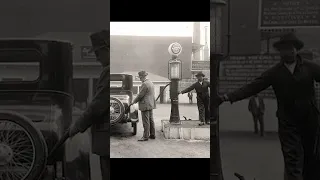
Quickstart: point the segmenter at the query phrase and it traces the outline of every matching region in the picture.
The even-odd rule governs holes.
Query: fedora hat
[[[139,77],[144,77],[148,75],[149,74],[145,71],[142,71],[138,72],[138,74]]]
[[[274,43],[273,46],[274,48],[278,50],[282,48],[280,47],[285,44],[291,44],[298,50],[302,49],[304,45],[304,43],[296,37],[294,33],[288,33],[290,34],[286,34],[280,37],[280,40]]]
[[[94,33],[90,35],[90,39],[91,41],[92,47],[89,51],[89,53],[90,53],[102,48],[108,47],[110,39],[110,34],[109,30],[101,30],[101,31]]]
[[[200,76],[205,77],[205,76],[202,72],[198,72],[195,76],[197,77]]]

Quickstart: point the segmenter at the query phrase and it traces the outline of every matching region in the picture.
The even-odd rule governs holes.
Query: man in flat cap
[[[110,126],[109,115],[109,110],[110,95],[109,91],[110,83],[110,55],[109,34],[109,30],[103,30],[97,33],[93,33],[90,37],[92,44],[92,48],[89,52],[94,52],[96,56],[98,62],[100,62],[103,68],[102,72],[98,81],[96,88],[96,93],[92,101],[89,105],[85,111],[77,121],[71,125],[69,132],[70,138],[80,132],[82,133],[92,126],[91,130],[92,136],[92,152],[100,156],[100,164],[102,175],[102,179],[106,180],[110,179],[110,145],[109,130]]]
[[[249,97],[262,91],[270,86],[272,86],[276,96],[278,109],[276,114],[278,118],[278,133],[281,144],[285,165],[285,173],[288,180],[320,180],[319,142],[319,111],[316,106],[314,84],[315,81],[320,83],[320,66],[314,62],[304,59],[297,53],[305,44],[292,33],[281,36],[280,40],[274,43],[274,48],[280,52],[281,62],[270,68],[250,83],[234,91],[219,97],[216,102],[218,106],[225,101],[233,103]]]
[[[153,115],[153,111],[156,107],[156,102],[155,97],[154,86],[152,82],[147,78],[148,73],[144,71],[139,71],[138,75],[142,83],[140,92],[137,96],[133,101],[131,105],[137,103],[139,103],[139,109],[141,112],[142,119],[143,125],[144,130],[143,137],[137,141],[148,141],[149,137],[151,139],[155,139],[155,127]]]
[[[210,103],[210,98],[209,93],[210,83],[211,82],[204,80],[205,75],[201,72],[200,72],[196,74],[196,76],[198,81],[187,88],[186,89],[179,92],[177,93],[182,94],[192,91],[194,88],[197,94],[197,103],[199,114],[200,126],[206,124],[210,124],[210,107],[209,109]]]

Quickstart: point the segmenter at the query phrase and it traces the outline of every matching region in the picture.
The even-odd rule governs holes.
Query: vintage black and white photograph
[[[210,111],[209,107],[210,95],[210,66],[209,62],[210,26],[210,22],[110,22],[110,123],[111,127],[110,142],[110,158],[210,158]]]
[[[211,139],[211,179],[218,180],[224,179],[289,180],[320,180],[320,144],[319,137],[320,123],[319,119],[320,91],[319,87],[320,77],[320,15],[320,2],[315,0],[306,1],[302,0],[289,1],[265,0],[244,0],[240,1],[232,0],[211,0],[211,7],[211,70],[217,70],[212,79],[212,83],[218,81],[215,91],[219,93],[214,102],[219,112],[213,115],[216,120],[211,128],[215,139]]]
[[[3,24],[0,31],[0,180],[109,180],[109,133],[104,129],[99,128],[99,133],[103,132],[105,137],[101,143],[94,135],[98,121],[108,116],[109,92],[109,34],[109,17],[105,14],[109,7],[81,0],[72,0],[68,1],[52,1],[48,2],[36,1],[9,1],[2,4],[0,8],[0,19]],[[94,84],[99,84],[99,78],[106,82],[103,89],[96,93]],[[93,146],[100,143],[101,147]]]

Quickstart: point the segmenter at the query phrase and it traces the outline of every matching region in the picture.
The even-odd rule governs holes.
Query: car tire
[[[137,133],[137,122],[132,122],[133,131],[132,135],[135,136]]]
[[[118,104],[119,108],[120,114],[115,120],[111,120],[111,111],[110,114],[110,125],[112,126],[120,122],[125,114],[125,107],[123,103],[118,99],[114,97],[110,97],[110,104],[111,106],[111,101],[114,101],[114,103]]]
[[[46,167],[47,159],[48,155],[48,151],[45,139],[40,131],[33,125],[31,120],[28,118],[16,112],[8,111],[0,111],[0,125],[3,123],[8,122],[20,126],[26,133],[33,146],[34,155],[33,160],[33,162],[27,175],[21,178],[23,179],[20,180],[36,180],[41,176],[44,171]]]

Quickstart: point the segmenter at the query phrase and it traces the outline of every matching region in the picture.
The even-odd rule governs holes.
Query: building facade
[[[132,71],[136,73],[141,70],[144,70],[153,74],[154,80],[157,87],[156,92],[157,96],[160,92],[160,89],[164,87],[169,81],[167,78],[168,74],[168,61],[170,58],[168,51],[168,46],[173,42],[179,42],[183,48],[182,54],[179,56],[183,64],[182,72],[183,78],[190,78],[191,74],[191,63],[192,41],[192,37],[150,37],[116,36],[111,36],[111,47],[110,51],[111,61],[111,73],[116,73]],[[89,38],[90,32],[48,32],[37,36],[34,38],[61,40],[66,40],[73,43],[73,74],[74,78],[73,85],[75,102],[74,103],[78,108],[82,109],[86,107],[88,103],[92,100],[96,84],[102,70],[101,65],[97,62],[94,53],[87,53],[91,46],[91,43]],[[2,81],[9,80],[35,80],[39,75],[39,70],[35,64],[25,64],[21,65],[11,64],[4,64],[2,63],[0,67],[1,73],[0,78]],[[168,102],[168,87],[163,96],[158,100],[164,103]],[[135,84],[134,91],[139,93],[139,81],[135,79],[134,86]]]

